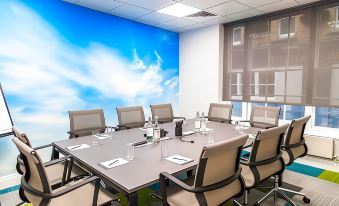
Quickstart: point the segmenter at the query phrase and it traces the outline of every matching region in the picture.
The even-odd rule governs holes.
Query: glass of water
[[[161,140],[161,154],[162,158],[164,158],[168,157],[168,141],[166,140]]]
[[[130,161],[134,159],[134,143],[127,143],[126,146],[126,150],[127,156],[126,154],[127,160],[128,160]]]
[[[215,143],[215,131],[209,131],[208,134],[208,144],[212,144]]]
[[[99,141],[98,137],[99,133],[99,130],[93,130],[92,133],[92,145],[95,146],[99,146]]]

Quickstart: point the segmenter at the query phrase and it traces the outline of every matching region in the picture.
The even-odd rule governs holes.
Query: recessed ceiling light
[[[202,10],[196,8],[185,5],[180,3],[177,3],[159,10],[157,12],[173,16],[178,17],[182,17],[196,13]]]

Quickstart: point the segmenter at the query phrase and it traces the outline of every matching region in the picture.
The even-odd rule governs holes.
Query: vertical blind
[[[295,104],[325,106],[339,106],[339,3],[335,3],[291,12],[283,15],[271,17],[225,27],[225,42],[223,100],[278,103],[285,104]]]

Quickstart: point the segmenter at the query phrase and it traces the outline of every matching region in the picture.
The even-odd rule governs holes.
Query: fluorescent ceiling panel
[[[180,3],[176,3],[176,4],[166,7],[157,11],[157,12],[173,16],[178,17],[182,17],[196,13],[202,10],[196,8],[185,5]]]

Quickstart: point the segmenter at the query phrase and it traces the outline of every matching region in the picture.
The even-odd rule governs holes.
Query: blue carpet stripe
[[[324,171],[326,170],[322,169],[306,165],[294,162],[292,165],[288,166],[287,167],[288,171],[289,170],[303,174],[314,177],[317,177]]]
[[[14,186],[0,190],[0,195],[4,195],[4,194],[18,190],[19,190],[20,186],[21,185],[16,185]]]

